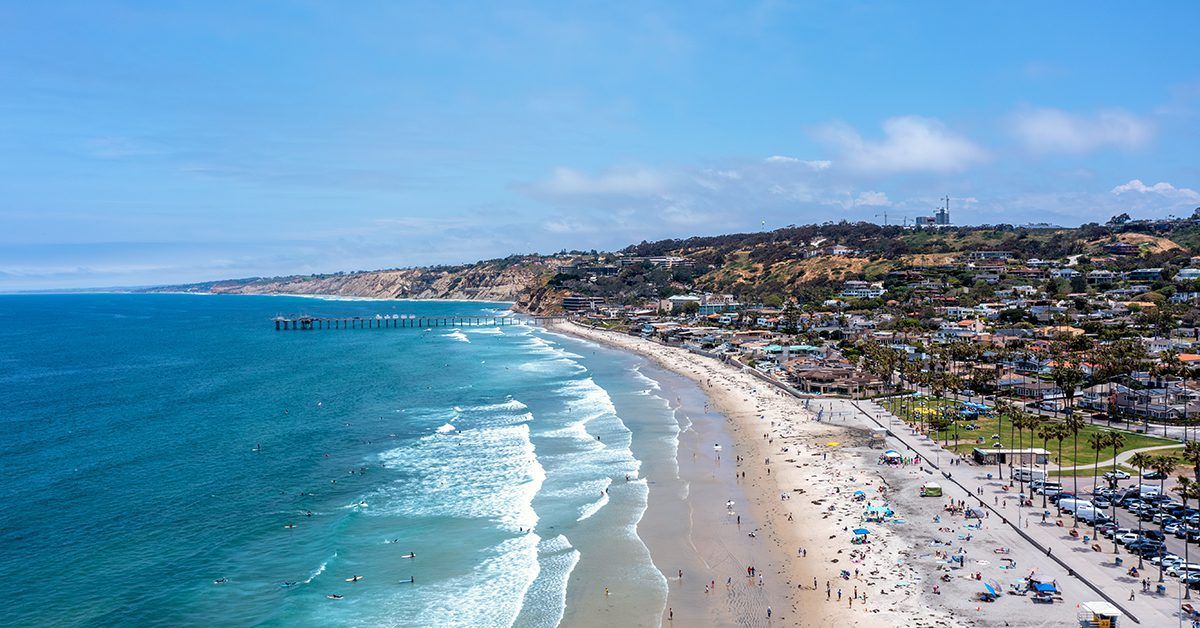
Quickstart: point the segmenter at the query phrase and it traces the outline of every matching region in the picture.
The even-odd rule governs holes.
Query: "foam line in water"
[[[470,340],[465,333],[461,330],[457,329],[447,334],[442,334],[442,337],[449,338],[462,342],[470,343]]]

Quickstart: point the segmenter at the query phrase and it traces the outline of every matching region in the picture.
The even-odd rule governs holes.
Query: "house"
[[[1104,246],[1105,251],[1115,255],[1127,256],[1138,255],[1140,252],[1140,247],[1136,245],[1124,242],[1116,242]]]
[[[841,296],[847,298],[880,298],[886,291],[879,282],[871,283],[864,281],[851,280],[844,283]]]
[[[1057,278],[1072,279],[1081,275],[1081,273],[1071,268],[1058,268],[1050,271],[1050,276],[1053,278]]]
[[[1142,269],[1136,269],[1129,272],[1127,278],[1132,281],[1157,281],[1162,279],[1163,269],[1161,268],[1144,268]]]
[[[1106,285],[1114,283],[1117,279],[1117,275],[1112,271],[1101,269],[1097,269],[1087,273],[1087,282],[1091,285]]]
[[[968,254],[968,259],[973,261],[992,260],[1007,260],[1012,258],[1012,252],[1008,251],[974,251]]]
[[[561,304],[564,311],[569,312],[578,312],[594,310],[603,305],[605,300],[601,297],[595,297],[575,295],[563,297]]]
[[[1200,280],[1200,269],[1196,268],[1183,268],[1175,275],[1174,280],[1177,281],[1193,281]]]

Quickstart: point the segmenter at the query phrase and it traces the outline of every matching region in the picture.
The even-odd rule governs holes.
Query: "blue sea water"
[[[3,623],[71,625],[247,625],[554,626],[561,620],[570,589],[593,568],[635,584],[651,606],[665,601],[665,582],[635,531],[649,493],[633,450],[674,455],[678,430],[674,415],[632,358],[525,325],[462,328],[275,331],[269,319],[276,315],[507,314],[505,304],[342,300],[262,296],[88,294],[0,296],[0,586],[4,591]]]

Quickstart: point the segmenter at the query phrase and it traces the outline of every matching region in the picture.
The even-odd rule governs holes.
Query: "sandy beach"
[[[869,419],[847,400],[815,399],[806,404],[734,365],[628,335],[561,323],[551,329],[636,353],[700,386],[712,409],[724,417],[724,429],[680,434],[680,478],[689,478],[690,526],[662,520],[651,505],[639,529],[658,566],[670,582],[668,601],[675,621],[664,614],[663,625],[928,626],[991,625],[1069,625],[1075,621],[1076,604],[1093,596],[989,514],[969,520],[946,506],[975,499],[946,484],[943,498],[919,498],[919,485],[935,477],[931,468],[916,461],[891,467],[879,464],[880,449],[871,448]],[[992,603],[977,599],[987,581],[1003,589],[1032,573],[1037,579],[1057,583],[1062,597],[1052,605],[1036,605],[1026,596],[1004,595]],[[686,562],[689,550],[709,576],[679,579],[671,562]],[[885,505],[897,513],[887,524],[863,523],[864,507]],[[748,500],[728,507],[722,493],[731,481]],[[867,543],[855,543],[854,528],[868,527]],[[712,445],[729,440],[717,462]],[[736,571],[731,584],[716,576]],[[715,581],[716,594],[703,590]],[[684,463],[695,454],[693,468]],[[753,563],[753,578],[745,569]]]

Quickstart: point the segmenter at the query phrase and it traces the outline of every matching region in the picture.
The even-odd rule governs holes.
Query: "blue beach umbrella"
[[[864,528],[860,528],[853,530],[853,533],[857,535],[866,535],[870,533],[870,531]]]

